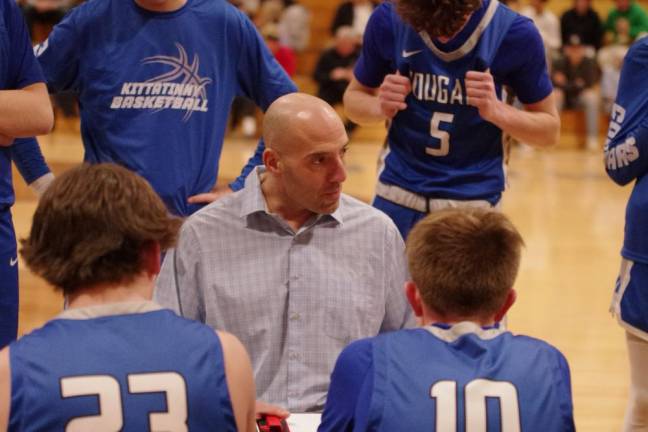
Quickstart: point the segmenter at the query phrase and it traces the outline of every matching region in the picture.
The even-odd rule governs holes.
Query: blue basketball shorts
[[[620,271],[617,280],[610,308],[610,312],[616,317],[621,326],[634,335],[643,339],[648,340],[648,264],[633,261],[623,258]]]
[[[0,348],[7,345],[17,337],[18,322],[18,260],[15,235],[10,210],[0,210]]]

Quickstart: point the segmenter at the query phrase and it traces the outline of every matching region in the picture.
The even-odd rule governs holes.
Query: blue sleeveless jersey
[[[484,329],[465,321],[450,328],[436,326],[390,333],[359,342],[367,344],[367,359],[364,366],[368,376],[356,391],[346,387],[347,393],[358,394],[356,404],[345,403],[356,407],[353,420],[344,419],[343,409],[336,410],[332,393],[337,391],[336,375],[339,368],[350,367],[359,370],[361,366],[341,355],[333,375],[329,396],[319,431],[359,431],[458,432],[489,431],[512,432],[565,432],[574,430],[568,366],[561,353],[546,343],[529,337],[515,336],[498,328]]]
[[[248,18],[225,0],[189,0],[177,12],[157,13],[141,9],[134,0],[89,0],[74,9],[55,27],[47,40],[35,48],[51,92],[73,90],[79,94],[82,138],[85,150],[85,161],[92,163],[113,162],[125,166],[146,178],[174,214],[187,216],[203,206],[186,203],[189,196],[209,191],[215,185],[230,105],[235,95],[243,95],[253,100],[264,110],[278,97],[297,89],[274,58]],[[256,152],[255,164],[261,164],[260,152]],[[242,187],[242,179],[234,187]]]
[[[477,109],[467,105],[464,79],[466,72],[473,70],[484,71],[489,69],[495,55],[516,14],[496,1],[492,0],[482,21],[486,27],[481,35],[479,26],[468,41],[475,40],[476,46],[469,52],[464,54],[460,52],[444,53],[428,38],[423,37],[401,21],[394,10],[392,15],[395,37],[395,52],[396,66],[402,75],[410,77],[412,89],[406,100],[408,108],[398,113],[393,120],[388,136],[390,152],[385,161],[385,168],[379,177],[381,181],[410,189],[416,184],[416,192],[426,196],[459,199],[487,199],[496,203],[505,185],[503,166],[503,150],[501,130],[494,125],[481,119]],[[501,86],[497,82],[497,93],[501,94]]]
[[[212,329],[198,323],[181,318],[168,310],[152,310],[147,312],[131,313],[80,319],[58,318],[10,345],[11,386],[12,394],[9,431],[117,430],[138,432],[152,430],[235,431],[236,427],[225,378],[223,356],[219,339]]]
[[[355,70],[356,77],[363,85],[374,88],[378,87],[385,75],[397,71],[410,78],[412,90],[406,99],[407,108],[394,117],[388,132],[388,150],[379,179],[383,183],[392,184],[426,197],[465,200],[481,199],[496,203],[505,187],[502,135],[500,129],[480,117],[477,109],[468,105],[464,78],[467,71],[490,71],[494,77],[498,98],[502,96],[502,84],[511,85],[524,104],[539,102],[551,93],[551,85],[547,75],[541,40],[531,22],[494,0],[485,0],[482,8],[474,13],[462,31],[445,45],[431,39],[424,33],[418,33],[400,19],[393,5],[386,3],[377,8],[368,24],[363,51]]]
[[[648,264],[648,178],[646,174],[648,170],[648,86],[644,83],[648,72],[648,39],[643,38],[636,42],[627,53],[623,64],[617,96],[610,117],[610,123],[605,150],[605,160],[607,173],[616,182],[621,185],[636,181],[626,209],[626,220],[624,241],[622,255],[629,260]]]

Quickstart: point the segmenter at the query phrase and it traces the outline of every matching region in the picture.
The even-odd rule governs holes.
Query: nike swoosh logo
[[[402,56],[403,58],[407,58],[422,52],[422,50],[409,51],[403,50],[402,52]]]
[[[10,259],[10,266],[12,267],[16,265],[18,261],[18,257]]]

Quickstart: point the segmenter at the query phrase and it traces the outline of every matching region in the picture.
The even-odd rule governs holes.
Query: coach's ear
[[[500,310],[495,316],[495,322],[500,322],[504,317],[508,311],[515,302],[517,297],[517,292],[512,288],[508,293],[504,303],[500,309]]]
[[[146,272],[149,277],[154,277],[160,273],[161,267],[161,251],[160,244],[155,241],[150,241],[143,245],[140,253],[140,257],[142,264],[141,270]]]
[[[405,293],[409,303],[416,317],[421,317],[423,314],[422,301],[418,289],[416,285],[413,281],[407,281],[404,287]]]
[[[272,173],[276,173],[280,168],[280,164],[281,164],[280,160],[279,155],[274,149],[266,148],[263,153],[262,159],[267,170]]]

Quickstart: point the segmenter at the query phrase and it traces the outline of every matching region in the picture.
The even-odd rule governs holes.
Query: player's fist
[[[466,92],[468,99],[468,104],[477,108],[481,117],[487,121],[493,122],[497,115],[501,101],[497,98],[494,80],[489,71],[484,72],[468,71],[465,77]]]
[[[392,119],[399,111],[408,108],[404,100],[411,90],[410,79],[397,73],[387,75],[378,90],[378,95],[381,111],[385,117]]]

